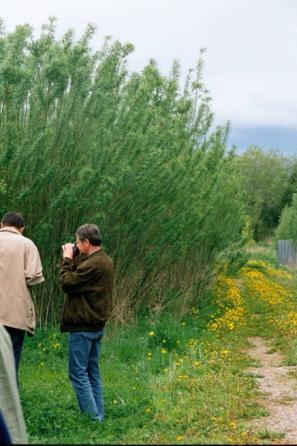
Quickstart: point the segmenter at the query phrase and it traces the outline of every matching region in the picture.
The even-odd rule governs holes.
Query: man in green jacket
[[[101,236],[99,228],[93,224],[84,224],[76,230],[76,246],[79,251],[79,256],[75,255],[75,248],[70,242],[62,246],[63,254],[63,260],[60,268],[59,281],[61,288],[67,295],[65,300],[60,328],[62,332],[69,332],[69,376],[78,400],[79,406],[82,413],[89,414],[92,419],[102,422],[104,417],[104,409],[101,378],[98,363],[99,359],[100,343],[103,336],[104,326],[112,311],[112,294],[114,271],[112,260],[104,251],[101,246]]]

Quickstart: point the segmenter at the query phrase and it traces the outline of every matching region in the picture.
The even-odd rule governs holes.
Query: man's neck
[[[90,247],[89,251],[87,255],[93,254],[93,253],[101,250],[101,246],[93,246],[95,247]]]
[[[25,228],[18,228],[14,226],[3,225],[2,222],[0,228],[3,230],[9,230],[7,231],[11,230],[16,231],[22,235],[23,233],[23,229]]]

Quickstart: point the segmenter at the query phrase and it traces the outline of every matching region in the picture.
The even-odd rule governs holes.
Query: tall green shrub
[[[292,240],[297,244],[297,193],[293,194],[292,204],[284,208],[281,216],[280,223],[275,233],[276,240],[283,240],[287,239]]]
[[[233,161],[234,154],[226,149],[227,128],[219,128],[211,132],[212,118],[208,95],[201,79],[202,59],[197,64],[194,83],[189,74],[182,93],[180,89],[179,65],[174,61],[170,75],[162,76],[153,60],[139,73],[128,73],[127,60],[134,46],[106,39],[101,49],[93,54],[89,44],[95,30],[89,26],[82,38],[76,41],[71,30],[59,40],[55,38],[55,22],[50,21],[35,39],[29,26],[20,26],[10,34],[2,33],[0,40],[0,212],[15,209],[24,213],[27,223],[27,233],[37,244],[40,250],[47,280],[36,296],[40,320],[58,320],[63,298],[57,287],[57,267],[61,254],[61,244],[74,238],[75,228],[86,222],[96,222],[102,230],[105,247],[113,258],[116,266],[115,299],[116,316],[124,318],[131,311],[175,304],[179,309],[182,303],[199,299],[219,253],[239,240],[242,223],[242,201]]]

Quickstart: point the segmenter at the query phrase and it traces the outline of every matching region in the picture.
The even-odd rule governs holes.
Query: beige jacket
[[[0,326],[0,409],[6,423],[13,444],[28,444],[28,440],[25,423],[18,390],[14,358],[13,349],[10,337],[4,327]]]
[[[29,287],[44,281],[39,253],[37,248],[31,240],[25,237],[14,227],[5,227],[0,230],[0,324],[15,328],[21,329],[33,334],[36,326],[36,321],[34,304],[31,297]]]

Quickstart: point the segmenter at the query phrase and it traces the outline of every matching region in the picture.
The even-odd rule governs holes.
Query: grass
[[[26,339],[20,373],[20,382],[23,407],[31,443],[52,444],[136,444],[201,443],[226,443],[230,425],[233,433],[244,419],[257,413],[258,409],[252,400],[253,378],[241,375],[240,371],[249,364],[244,354],[238,353],[240,341],[233,335],[227,336],[224,342],[198,324],[194,316],[182,320],[163,317],[156,321],[145,319],[130,327],[117,327],[108,325],[102,347],[100,362],[105,391],[106,417],[102,425],[90,421],[78,412],[77,403],[67,376],[67,352],[66,343],[67,335],[63,335],[54,329],[39,330],[34,338]]]
[[[274,306],[260,299],[256,292],[252,292],[242,271],[234,282],[230,282],[229,297],[232,286],[239,282],[243,298],[244,312],[244,324],[233,312],[234,322],[227,318],[229,302],[223,299],[224,305],[217,302],[218,311],[201,313],[201,308],[192,308],[192,314],[181,318],[165,314],[154,318],[144,317],[137,323],[127,326],[108,324],[102,344],[100,363],[103,381],[106,416],[103,425],[90,421],[79,413],[75,396],[67,376],[67,335],[59,333],[54,327],[37,331],[35,337],[26,339],[20,371],[21,395],[30,442],[37,444],[261,444],[272,437],[251,431],[251,420],[268,414],[259,403],[255,377],[248,373],[248,367],[256,364],[243,353],[249,347],[247,337],[256,335],[269,338],[272,332],[271,325],[276,318],[285,317],[289,310],[284,302]],[[272,348],[281,349],[292,364],[296,361],[297,341],[288,342],[288,332],[279,333],[274,326],[275,339]],[[270,277],[266,270],[265,276],[291,290],[296,290],[294,279],[280,276]],[[208,324],[218,317],[222,318],[218,329],[210,329]],[[253,271],[265,271],[265,266],[261,262],[252,266]],[[266,261],[271,252],[262,256]]]
[[[252,259],[255,260],[259,260],[266,261],[275,266],[277,266],[276,252],[275,243],[272,241],[262,241],[264,242],[252,244],[248,247],[247,252],[248,256]]]

